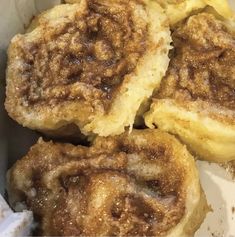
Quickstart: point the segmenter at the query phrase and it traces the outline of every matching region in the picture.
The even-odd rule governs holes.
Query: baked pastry
[[[232,19],[232,11],[229,5],[227,0],[212,1],[208,0],[196,0],[198,1],[192,0],[155,0],[164,8],[170,22],[171,27],[172,31],[178,23],[186,18],[190,15],[196,12],[210,12],[216,15],[221,18],[222,17],[228,21],[229,25],[234,25],[235,23],[234,19]],[[143,116],[150,108],[151,102],[151,98],[147,98],[141,105],[137,113],[134,125],[136,127],[144,127],[144,121]],[[75,2],[79,0],[67,0],[67,2]],[[153,93],[153,95],[158,91],[158,86]]]
[[[186,22],[181,24],[174,30],[173,35],[174,49],[171,53],[171,61],[166,75],[162,81],[160,89],[154,97],[150,110],[145,116],[145,121],[148,126],[152,128],[156,125],[160,129],[167,131],[176,135],[185,143],[202,159],[218,162],[224,162],[235,159],[235,63],[235,28],[207,13],[200,13],[189,18]]]
[[[50,236],[154,236],[189,236],[195,232],[203,220],[208,209],[207,203],[199,182],[198,172],[193,158],[183,145],[174,137],[161,131],[145,129],[147,130],[133,130],[131,134],[125,133],[118,136],[102,138],[98,136],[91,147],[77,146],[49,142],[45,142],[41,139],[34,145],[26,156],[15,164],[8,173],[8,189],[9,199],[13,207],[26,204],[29,209],[33,211],[36,219],[40,223],[38,232],[35,234]]]
[[[165,9],[166,13],[169,18],[171,26],[173,26],[180,21],[186,18],[192,14],[197,11],[200,11],[206,7],[211,6],[217,13],[225,18],[229,18],[232,16],[232,12],[229,6],[229,4],[227,0],[179,0],[154,0],[156,1]]]
[[[34,19],[26,34],[22,35],[16,35],[11,41],[8,52],[7,85],[5,106],[10,116],[24,126],[41,131],[45,131],[50,134],[59,129],[66,130],[66,126],[76,125],[84,134],[98,134],[102,136],[113,135],[122,133],[126,127],[132,127],[136,113],[142,102],[148,98],[159,84],[167,69],[169,61],[168,55],[171,39],[166,17],[161,7],[155,2],[148,0],[141,1],[137,0],[130,1],[118,0],[82,0],[75,4],[63,4],[45,12]]]

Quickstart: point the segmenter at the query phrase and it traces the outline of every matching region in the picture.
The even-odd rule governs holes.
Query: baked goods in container
[[[232,11],[227,0],[154,0],[156,1],[165,9],[166,13],[169,18],[171,26],[173,26],[180,21],[186,18],[192,14],[197,11],[200,11],[206,7],[210,6],[211,7],[221,16],[225,18],[230,18],[232,15]]]
[[[190,17],[187,21],[180,24],[173,32],[174,49],[171,53],[171,61],[166,75],[162,81],[160,89],[154,97],[150,110],[145,116],[145,121],[148,126],[152,128],[156,125],[160,129],[167,131],[176,135],[194,151],[202,159],[218,162],[224,162],[235,159],[235,33],[234,28],[225,21],[218,20],[214,15],[206,13],[201,13]]]
[[[193,158],[183,145],[172,136],[159,130],[133,130],[131,134],[125,133],[118,136],[102,138],[98,136],[91,147],[77,146],[49,142],[45,142],[41,139],[34,145],[26,156],[15,164],[8,173],[8,191],[11,203],[13,207],[23,202],[28,208],[34,212],[36,220],[40,223],[37,234],[41,235],[86,236],[172,236],[176,237],[189,236],[195,232],[203,220],[208,209],[205,197],[199,182],[198,172]]]
[[[132,127],[136,113],[142,102],[151,96],[154,89],[159,86],[160,82],[166,71],[169,62],[168,53],[171,41],[168,21],[161,7],[155,2],[148,0],[135,0],[131,1],[117,0],[82,0],[75,4],[63,4],[45,12],[34,19],[26,34],[19,34],[12,39],[8,51],[7,85],[5,106],[10,116],[24,126],[51,134],[59,129],[65,130],[67,126],[75,125],[85,134],[97,134],[103,136],[113,135],[122,133],[126,127]]]

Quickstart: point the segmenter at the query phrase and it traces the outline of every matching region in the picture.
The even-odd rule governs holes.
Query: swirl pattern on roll
[[[76,146],[49,142],[45,142],[41,139],[32,147],[27,156],[15,164],[8,174],[9,195],[12,206],[16,207],[21,203],[25,203],[27,207],[34,212],[36,220],[41,224],[37,234],[45,235],[82,236],[172,236],[182,236],[194,232],[202,221],[207,210],[207,205],[199,183],[198,175],[193,158],[183,146],[172,136],[156,130],[134,130],[129,136],[127,132],[120,136],[96,139],[91,147]]]

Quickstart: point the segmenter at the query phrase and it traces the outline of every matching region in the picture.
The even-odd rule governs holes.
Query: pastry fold
[[[167,19],[161,7],[155,2],[148,0],[139,1],[109,0],[81,0],[74,4],[62,4],[37,16],[32,22],[26,34],[16,35],[11,41],[8,51],[7,85],[5,106],[10,116],[19,123],[29,128],[44,131],[50,134],[68,126],[77,126],[85,134],[97,134],[103,136],[113,135],[122,133],[126,127],[132,127],[136,113],[142,102],[151,96],[154,89],[159,86],[160,82],[166,71],[169,63],[168,53],[171,41],[170,32]]]
[[[145,121],[148,127],[152,128],[156,125],[160,129],[177,135],[182,141],[188,145],[190,149],[202,159],[217,162],[225,162],[235,159],[235,33],[232,21],[224,21],[217,19],[214,15],[207,13],[200,13],[190,17],[185,23],[181,23],[173,32],[173,39],[174,49],[171,53],[171,61],[166,75],[162,81],[159,91],[154,96],[150,111],[145,114]]]
[[[16,163],[8,173],[8,192],[11,205],[16,207],[23,203],[34,212],[35,218],[39,222],[38,235],[55,236],[169,236],[176,237],[189,236],[195,232],[203,220],[208,210],[206,199],[200,185],[198,174],[194,159],[183,145],[173,136],[157,130],[133,130],[131,134],[125,133],[118,136],[102,138],[96,138],[90,147],[78,146],[48,142],[39,139],[38,143],[32,147],[27,155]]]

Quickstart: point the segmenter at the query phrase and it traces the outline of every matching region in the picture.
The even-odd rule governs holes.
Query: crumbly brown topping
[[[41,224],[36,234],[42,235],[89,236],[163,236],[180,221],[185,211],[185,191],[182,187],[184,178],[187,171],[180,165],[175,157],[174,149],[169,146],[169,141],[163,139],[151,142],[151,132],[144,134],[140,131],[130,139],[125,134],[118,137],[102,138],[96,139],[95,144],[90,148],[80,146],[76,147],[68,144],[56,144],[39,141],[31,150],[28,155],[17,163],[10,173],[10,191],[12,196],[17,197],[15,202],[26,202],[28,208],[34,212],[36,218]],[[167,161],[163,159],[164,153],[168,156]],[[155,153],[154,160],[150,154]],[[141,141],[147,139],[150,143]]]
[[[231,109],[235,109],[235,33],[229,32],[227,28],[211,14],[202,13],[197,15],[190,17],[185,24],[181,24],[173,33],[174,50],[172,52],[170,65],[157,96],[159,98],[174,98],[181,101],[194,100],[202,100],[217,104]]]
[[[235,180],[235,161],[233,160],[234,161],[230,161],[226,163],[221,163],[220,165],[224,168],[225,168],[227,172],[231,175],[234,180]]]
[[[74,21],[66,19],[64,23],[52,27],[45,23],[41,38],[35,42],[29,42],[23,38],[19,45],[21,56],[24,60],[24,64],[21,70],[22,80],[22,84],[19,89],[27,104],[49,103],[52,104],[62,100],[77,100],[86,99],[82,90],[78,90],[79,85],[76,83],[84,83],[85,86],[96,89],[93,93],[94,97],[108,103],[126,75],[132,72],[135,68],[139,59],[146,49],[147,25],[138,25],[133,16],[132,4],[121,0],[118,4],[106,3],[100,0],[87,0],[87,9],[81,14],[76,14]]]

